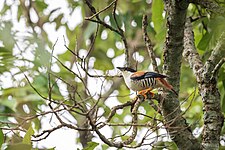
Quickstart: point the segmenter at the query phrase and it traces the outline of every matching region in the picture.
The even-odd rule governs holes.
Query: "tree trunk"
[[[180,69],[182,57],[183,47],[184,28],[186,19],[186,13],[188,5],[187,1],[169,0],[165,0],[166,9],[168,13],[167,23],[168,27],[168,33],[166,41],[166,45],[164,51],[164,73],[169,76],[168,80],[174,87],[177,92],[179,88],[180,76]],[[166,121],[166,125],[170,135],[173,140],[177,145],[179,149],[200,149],[200,143],[196,140],[191,131],[186,123],[186,120],[182,116],[180,108],[179,101],[177,96],[170,92],[170,93],[166,95],[164,99],[161,103],[162,108],[164,117]]]

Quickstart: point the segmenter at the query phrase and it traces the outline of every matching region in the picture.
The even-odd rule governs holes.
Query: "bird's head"
[[[117,69],[119,69],[122,73],[123,77],[126,78],[128,77],[135,72],[137,71],[133,69],[128,67],[117,67]]]

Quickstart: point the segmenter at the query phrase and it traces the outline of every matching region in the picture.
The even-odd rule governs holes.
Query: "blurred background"
[[[106,25],[100,25],[92,21],[96,17],[83,0],[0,0],[0,113],[1,133],[0,142],[2,149],[27,149],[33,148],[42,149],[72,149],[81,149],[85,147],[95,147],[99,149],[114,149],[103,143],[95,133],[89,130],[78,130],[91,128],[83,112],[92,110],[93,106],[98,105],[91,115],[96,117],[98,122],[104,122],[114,106],[124,103],[134,98],[135,94],[127,88],[115,67],[127,65],[124,41],[121,35],[106,26],[108,25],[115,29],[119,26],[124,32],[130,57],[129,61],[133,67],[139,70],[145,70],[152,71],[152,64],[143,39],[142,24],[143,13],[147,15],[149,24],[147,31],[154,47],[158,67],[162,73],[163,63],[163,49],[166,36],[166,14],[162,0],[122,0],[118,2],[115,11],[112,4],[113,0],[89,1],[99,14],[97,15]],[[214,15],[196,5],[190,4],[188,8],[188,15],[194,19],[193,27],[197,49],[203,60],[207,59],[221,32],[225,29],[225,18],[220,15]],[[196,80],[188,64],[183,60],[182,67],[180,96],[181,108],[185,112],[184,116],[193,130],[196,137],[200,135],[203,126],[202,105],[201,99],[198,94]],[[174,146],[162,123],[162,116],[145,101],[139,108],[139,112],[153,118],[150,124],[161,129],[148,131],[145,127],[140,127],[133,144],[140,142],[145,134],[150,147],[159,146]],[[106,137],[118,140],[126,138],[131,134],[129,126],[120,126],[119,123],[130,123],[132,119],[129,106],[116,112],[111,120],[111,124],[100,129]],[[222,110],[225,110],[224,99],[225,76],[223,67],[220,72],[219,82],[218,86],[221,93]],[[138,119],[140,124],[146,125],[150,121],[148,116],[140,115]],[[223,138],[220,144],[225,145]],[[157,101],[152,102],[157,105]]]

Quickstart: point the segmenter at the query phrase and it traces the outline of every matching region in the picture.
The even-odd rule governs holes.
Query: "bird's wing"
[[[134,73],[130,76],[130,79],[135,80],[139,80],[143,79],[146,73],[145,71],[138,71]]]
[[[157,73],[153,72],[146,72],[145,74],[145,78],[167,78],[167,76]]]
[[[130,78],[133,80],[140,80],[146,78],[166,78],[167,76],[157,73],[153,72],[149,72],[139,71],[134,73],[133,73]]]

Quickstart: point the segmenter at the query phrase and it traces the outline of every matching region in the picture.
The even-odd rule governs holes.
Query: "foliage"
[[[84,1],[79,0],[75,1],[69,0],[60,2],[55,9],[52,3],[42,0],[31,1],[17,0],[13,2],[4,0],[0,13],[0,114],[1,129],[0,136],[0,146],[7,146],[7,149],[26,149],[37,148],[35,143],[46,138],[55,130],[65,127],[78,131],[81,137],[75,139],[88,149],[93,149],[97,146],[106,149],[107,145],[93,141],[91,128],[97,128],[86,120],[87,116],[95,118],[99,125],[110,127],[112,133],[111,138],[115,140],[127,140],[131,133],[130,127],[132,115],[129,102],[134,94],[127,89],[117,73],[116,67],[125,65],[125,54],[126,46],[119,30],[123,28],[131,59],[132,67],[137,66],[138,70],[151,70],[152,66],[142,36],[142,15],[147,14],[149,18],[147,31],[154,46],[154,51],[159,62],[159,67],[162,71],[163,65],[162,54],[167,31],[166,20],[166,14],[163,1],[159,0],[147,1],[140,0],[120,1],[114,6],[115,1],[109,0],[91,2],[97,12],[104,10],[92,18],[93,13]],[[190,4],[188,8],[188,17],[192,18],[193,30],[195,34],[195,43],[202,59],[206,60],[220,37],[220,33],[224,31],[224,16],[209,12],[197,5]],[[172,149],[176,147],[169,137],[163,125],[164,121],[162,116],[155,108],[158,104],[157,100],[152,100],[150,106],[147,101],[140,104],[138,119],[138,137],[129,145],[135,147],[138,143],[156,148],[166,147]],[[182,72],[180,80],[180,97],[181,109],[185,112],[184,116],[191,127],[191,129],[200,135],[203,125],[202,102],[198,92],[196,79],[185,60],[182,64]],[[225,113],[225,67],[222,66],[219,73],[218,86],[221,96],[222,112]],[[43,123],[51,119],[57,120],[57,124],[51,123],[52,129],[47,130],[42,128]],[[111,119],[107,118],[112,114],[113,107],[127,103],[127,107],[123,107],[122,111],[118,109]],[[106,25],[97,24],[90,20],[97,17]],[[78,129],[86,129],[85,138],[81,136],[84,131]],[[142,142],[149,138],[153,140]],[[225,132],[223,127],[222,136]],[[78,19],[81,14],[81,21]],[[117,7],[113,15],[114,8]],[[118,33],[111,29],[116,29]],[[111,120],[106,123],[106,119]]]

